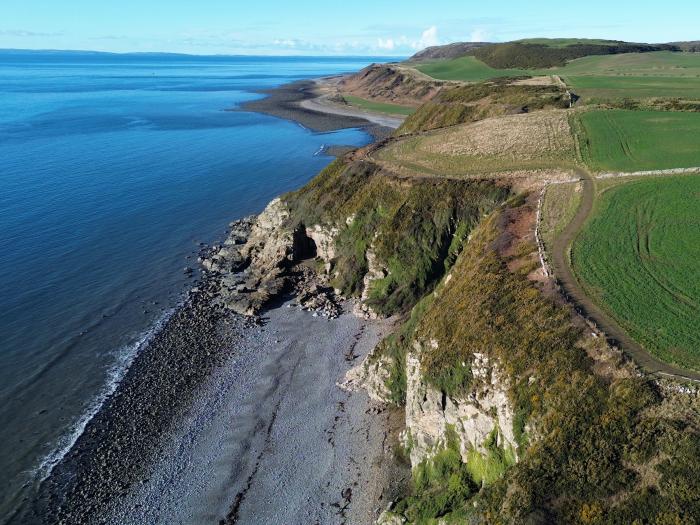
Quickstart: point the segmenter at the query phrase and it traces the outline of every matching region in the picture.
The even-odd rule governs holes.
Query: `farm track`
[[[555,274],[565,294],[587,317],[591,318],[613,343],[621,347],[639,365],[648,373],[655,374],[700,382],[700,373],[691,371],[663,362],[652,355],[630,337],[620,325],[592,301],[582,288],[574,273],[570,259],[571,247],[576,237],[590,215],[595,199],[595,181],[589,172],[577,167],[576,172],[581,178],[582,188],[582,198],[578,209],[573,219],[557,237],[552,246],[551,260]]]

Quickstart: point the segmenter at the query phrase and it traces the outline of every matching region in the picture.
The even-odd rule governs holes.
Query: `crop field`
[[[596,202],[592,217],[584,227],[573,245],[572,264],[579,281],[592,299],[609,312],[626,331],[651,353],[668,362],[700,371],[700,253],[700,176],[686,175],[682,176],[638,178],[627,182],[620,181],[601,192]]]
[[[377,152],[377,160],[389,162],[393,167],[401,167],[422,174],[434,176],[464,177],[521,170],[534,170],[572,167],[575,161],[573,137],[566,112],[555,110],[491,118],[470,124],[456,126],[418,136],[410,137],[395,142]]]
[[[700,166],[700,113],[682,112],[607,110],[583,112],[579,117],[582,129],[578,138],[583,161],[593,170],[632,172],[636,171],[695,167]]]
[[[378,112],[390,114],[403,115],[409,115],[415,112],[416,108],[401,105],[372,101],[351,95],[343,95],[343,97],[348,104],[368,111]]]
[[[700,53],[653,52],[589,57],[573,60],[564,67],[551,71],[563,78],[574,90],[577,94],[591,101],[602,100],[613,100],[625,98],[645,99],[650,98],[679,98],[693,100],[700,100]]]
[[[678,98],[690,100],[700,100],[700,53],[680,53],[663,51],[648,53],[633,53],[586,57],[573,60],[563,67],[536,70],[522,69],[501,70],[492,68],[472,56],[426,64],[418,67],[421,72],[438,79],[474,82],[500,77],[529,75],[536,76],[559,75],[586,101],[615,100],[626,98]]]
[[[511,69],[495,69],[485,64],[472,56],[465,56],[459,58],[423,64],[416,67],[416,69],[429,76],[439,80],[453,80],[469,82],[478,82],[501,77],[515,77],[531,74],[525,70]]]

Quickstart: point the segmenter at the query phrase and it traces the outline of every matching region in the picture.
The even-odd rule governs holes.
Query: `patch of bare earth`
[[[436,80],[414,69],[395,64],[373,64],[356,73],[342,78],[335,86],[338,92],[381,102],[413,106],[417,106],[433,98],[447,85],[452,83]]]

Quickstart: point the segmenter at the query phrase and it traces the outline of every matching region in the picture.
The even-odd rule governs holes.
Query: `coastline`
[[[273,89],[258,91],[258,93],[268,95],[264,98],[244,103],[238,110],[261,113],[296,122],[315,132],[326,132],[350,128],[362,128],[377,141],[388,137],[402,122],[403,118],[364,111],[356,108],[333,103],[329,94],[325,92],[324,86],[331,88],[339,77],[327,77],[321,79],[296,81]]]
[[[214,400],[223,400],[222,379],[241,378],[234,374],[241,362],[278,351],[281,342],[260,336],[286,320],[280,305],[268,309],[270,328],[260,328],[254,319],[244,317],[221,308],[216,302],[218,283],[207,273],[196,283],[183,304],[169,317],[138,354],[115,389],[84,427],[71,448],[38,488],[38,496],[9,518],[8,523],[142,523],[147,516],[149,521],[167,523],[174,519],[187,521],[186,516],[160,515],[164,521],[152,521],[142,505],[158,495],[153,508],[161,512],[166,501],[183,502],[197,476],[200,505],[214,505],[207,514],[201,506],[196,510],[201,517],[224,519],[226,523],[254,523],[262,509],[254,503],[261,494],[274,495],[274,468],[264,475],[270,482],[254,487],[255,479],[247,476],[246,503],[232,492],[231,454],[218,469],[227,471],[225,489],[218,498],[202,496],[213,477],[201,472],[201,459],[187,466],[172,461],[169,453],[186,454],[185,442],[211,459],[222,447],[206,447],[211,433],[231,437],[235,418],[230,414],[207,414],[217,430],[196,434]],[[387,496],[392,468],[375,468],[385,459],[393,463],[389,454],[384,458],[393,413],[378,419],[371,415],[377,412],[364,392],[342,393],[338,386],[354,358],[343,367],[334,362],[331,375],[326,369],[307,378],[305,385],[313,384],[313,377],[324,377],[332,382],[323,386],[326,393],[304,416],[313,419],[320,408],[331,428],[344,425],[342,436],[365,435],[365,439],[347,438],[338,451],[333,444],[322,458],[305,457],[304,466],[321,462],[334,466],[320,473],[315,491],[320,508],[308,508],[309,495],[300,490],[295,516],[279,516],[279,523],[292,523],[303,516],[339,516],[338,522],[363,523],[376,518]],[[392,130],[352,114],[327,113],[302,107],[298,103],[318,98],[315,81],[312,87],[300,90],[296,82],[273,90],[270,99],[250,103],[243,108],[294,120],[317,132],[361,126],[378,139]],[[319,338],[312,345],[324,359],[337,358],[346,344],[363,347],[353,358],[362,357],[375,346],[382,332],[376,324],[361,321],[350,313],[332,321],[305,313],[286,336],[290,344],[310,337],[330,322],[341,336]],[[298,387],[283,395],[293,409],[283,418],[288,428],[294,428],[295,409],[310,396]],[[273,373],[257,368],[265,381],[279,384],[279,375],[286,374],[284,367]],[[324,436],[318,433],[300,440],[300,445]],[[338,488],[347,480],[350,484],[331,497],[331,487]],[[293,458],[283,456],[272,459],[280,466]],[[292,480],[297,470],[286,466],[285,471]],[[304,427],[303,416],[296,414],[296,426]],[[167,477],[170,490],[160,490]],[[269,428],[270,435],[276,422],[273,415]],[[181,474],[176,485],[174,471]],[[249,445],[243,452],[253,454]],[[254,435],[260,430],[256,422]],[[221,509],[228,509],[224,518]]]

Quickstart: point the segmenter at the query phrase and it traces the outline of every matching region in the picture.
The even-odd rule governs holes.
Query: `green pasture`
[[[613,171],[632,172],[636,171],[696,167],[700,166],[700,113],[683,112],[610,110],[586,111],[579,116],[580,128],[577,134],[583,161],[594,171]]]
[[[627,332],[649,351],[663,360],[700,371],[700,176],[686,175],[642,178],[620,182],[602,191],[597,200],[592,217],[584,227],[573,246],[572,265],[586,292],[613,316]]]
[[[373,101],[350,95],[344,95],[343,97],[348,104],[368,111],[400,115],[409,115],[415,112],[416,108],[394,104]]]

